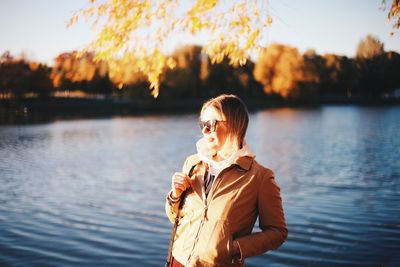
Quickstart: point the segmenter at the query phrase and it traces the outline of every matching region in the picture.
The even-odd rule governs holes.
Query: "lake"
[[[163,266],[168,247],[171,226],[164,211],[165,196],[169,189],[172,174],[181,169],[185,157],[195,152],[195,143],[201,136],[197,114],[179,115],[154,115],[126,116],[96,119],[61,120],[40,124],[0,125],[0,266]],[[251,113],[247,142],[261,164],[274,170],[281,190],[289,234],[288,240],[277,250],[246,260],[246,266],[400,266],[400,107],[325,106],[310,109],[276,108]]]

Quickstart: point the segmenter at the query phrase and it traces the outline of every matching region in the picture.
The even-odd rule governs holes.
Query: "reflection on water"
[[[170,176],[181,168],[184,158],[195,151],[195,142],[201,136],[197,124],[197,114],[177,116],[154,116],[118,117],[105,119],[62,121],[47,124],[0,126],[0,266],[30,266],[162,266],[166,255],[171,226],[164,215],[164,198],[170,184]],[[400,207],[399,203],[400,181],[400,108],[325,107],[311,110],[282,109],[266,110],[252,114],[247,140],[257,155],[258,161],[274,170],[281,188],[289,231],[289,238],[280,249],[246,261],[249,266],[400,266]]]

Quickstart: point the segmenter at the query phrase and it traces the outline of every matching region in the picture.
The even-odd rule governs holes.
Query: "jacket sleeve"
[[[180,201],[174,202],[170,201],[170,200],[169,196],[171,192],[170,190],[166,197],[165,205],[165,209],[167,216],[172,224],[173,222],[174,224]],[[186,173],[187,171],[188,159],[186,159],[184,164],[182,168],[182,172]]]
[[[271,171],[270,174],[263,177],[258,194],[259,227],[263,231],[255,233],[236,239],[238,241],[241,253],[241,259],[262,254],[266,251],[276,249],[286,240],[288,233],[282,206],[282,202],[280,194],[280,187],[275,183],[274,175]]]

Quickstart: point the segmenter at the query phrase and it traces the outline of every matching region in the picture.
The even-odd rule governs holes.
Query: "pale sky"
[[[386,51],[394,50],[400,53],[400,31],[396,31],[396,35],[391,36],[393,22],[389,22],[387,18],[387,11],[380,10],[382,0],[266,0],[273,22],[271,26],[266,33],[266,44],[277,42],[297,47],[302,53],[308,49],[315,49],[318,54],[331,53],[353,57],[359,41],[368,34],[376,36],[384,45]],[[8,50],[14,57],[26,52],[29,59],[43,62],[52,65],[54,59],[58,54],[83,48],[95,36],[90,25],[82,20],[72,28],[67,29],[66,24],[75,10],[87,7],[88,0],[0,0],[0,54]],[[201,44],[202,38],[174,38],[175,46],[182,45],[194,41]]]

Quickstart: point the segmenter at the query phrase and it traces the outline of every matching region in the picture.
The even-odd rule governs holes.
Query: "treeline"
[[[390,97],[396,89],[400,88],[400,54],[393,52],[386,52],[382,43],[372,36],[368,36],[358,44],[356,56],[352,58],[331,54],[320,55],[311,49],[302,55],[296,48],[281,44],[272,44],[263,51],[256,62],[249,61],[243,66],[231,66],[227,60],[219,64],[211,64],[210,59],[201,52],[202,46],[184,46],[172,53],[176,63],[175,69],[166,69],[161,78],[159,98],[205,98],[227,92],[234,93],[246,98],[266,98],[287,101],[297,101],[316,102],[326,99],[356,99],[375,101]],[[134,73],[128,62],[119,64],[120,72],[113,73],[105,62],[94,62],[94,56],[90,52],[78,57],[77,52],[63,53],[56,57],[52,67],[30,61],[25,57],[16,58],[6,52],[0,57],[0,98],[35,96],[40,97],[49,97],[58,92],[68,92],[79,91],[85,94],[97,94],[132,97],[137,99],[150,98],[149,85],[144,76],[139,73]]]

